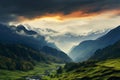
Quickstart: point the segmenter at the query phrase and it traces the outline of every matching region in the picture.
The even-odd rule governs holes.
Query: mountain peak
[[[23,31],[27,34],[30,35],[34,35],[38,33],[32,30],[27,30],[26,27],[25,27],[22,25],[18,25],[16,29],[18,32]]]
[[[20,30],[24,30],[25,32],[26,28],[22,25],[18,25],[16,29],[19,31]]]

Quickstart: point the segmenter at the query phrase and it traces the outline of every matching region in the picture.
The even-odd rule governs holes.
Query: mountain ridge
[[[99,49],[103,48],[111,44],[113,44],[117,41],[120,40],[120,35],[119,37],[120,31],[120,26],[117,27],[113,29],[103,36],[95,40],[89,40],[81,42],[81,43],[72,50],[69,54],[70,57],[74,59],[73,60],[78,62],[79,61],[85,61],[86,60],[93,55],[96,50]]]
[[[27,30],[23,25],[19,25],[18,27],[12,26],[8,26],[1,24],[0,25],[0,50],[1,48],[0,53],[0,58],[2,62],[3,60],[2,64],[0,64],[0,68],[6,69],[10,69],[25,70],[33,69],[34,65],[33,62],[35,61],[39,62],[41,61],[45,63],[50,61],[60,63],[64,63],[72,61],[64,52],[62,52],[59,50],[57,48],[54,43],[49,43],[45,40],[44,36],[42,36],[38,34],[37,33],[37,32],[31,30]],[[52,50],[56,51],[56,54],[59,53],[62,57],[53,56],[56,55],[54,54],[49,55],[49,52],[43,51],[41,49],[46,46],[49,47],[49,51],[53,51]],[[6,63],[8,63],[11,65],[9,68],[8,65]],[[19,35],[19,31],[20,32],[22,31],[25,33],[20,33]],[[18,65],[20,65],[19,68],[15,66]],[[7,61],[5,62],[4,61],[4,60]],[[17,60],[18,62],[18,63],[16,62]],[[28,66],[30,65],[31,67]],[[10,59],[10,63],[9,61]],[[12,63],[13,60],[13,64]],[[14,63],[15,65],[13,65]],[[14,67],[12,68],[10,67]],[[62,56],[63,55],[65,56]],[[41,60],[42,59],[44,60]]]
[[[100,61],[110,59],[120,58],[120,40],[118,41],[112,45],[110,45],[102,49],[98,49],[94,54],[95,55],[91,56],[89,60],[96,60]]]

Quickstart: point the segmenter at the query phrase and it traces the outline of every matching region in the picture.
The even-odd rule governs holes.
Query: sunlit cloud
[[[116,11],[110,12],[112,11],[108,11],[102,14],[86,17],[76,17],[78,18],[72,17],[68,19],[67,18],[65,19],[60,19],[60,16],[49,16],[43,17],[38,18],[38,17],[32,20],[22,20],[24,21],[19,24],[27,24],[31,26],[30,29],[33,29],[39,32],[38,28],[40,28],[40,34],[46,36],[46,40],[52,42],[53,42],[61,49],[66,52],[67,52],[75,45],[79,44],[82,40],[81,41],[81,36],[88,36],[89,34],[99,32],[96,34],[102,33],[109,29],[111,29],[118,26],[119,24],[120,26],[119,20],[120,22],[120,16],[115,14],[119,14],[118,11],[114,10]],[[45,30],[48,29],[54,30],[53,32],[51,31]],[[98,37],[93,38],[93,37],[87,39],[94,39]],[[70,39],[69,36],[72,35],[72,36]],[[68,35],[65,34],[70,34]],[[71,39],[74,38],[73,40]]]
[[[5,7],[7,8],[2,8],[0,7],[2,13],[1,13],[0,17],[0,21],[8,23],[10,25],[17,25],[22,24],[32,29],[36,30],[40,34],[45,36],[47,41],[53,42],[61,49],[66,52],[67,52],[75,45],[79,44],[83,39],[81,41],[81,36],[87,36],[91,34],[92,33],[97,33],[95,34],[103,33],[107,30],[111,29],[119,25],[120,25],[119,20],[120,22],[120,0],[44,0],[30,1],[29,3],[25,0],[16,0],[16,4],[10,3],[11,2],[7,1],[8,4]],[[0,5],[4,6],[6,3],[6,1],[4,0],[1,1]],[[94,38],[88,38],[91,39],[96,39]],[[69,37],[73,36],[72,37],[72,38]],[[74,38],[73,40],[71,39]],[[64,41],[61,40],[63,39]],[[26,6],[27,4],[27,8]]]

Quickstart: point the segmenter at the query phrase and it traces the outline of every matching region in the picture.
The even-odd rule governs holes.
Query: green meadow
[[[53,69],[55,71],[51,72],[51,74],[55,72],[57,67],[58,66],[65,65],[63,64],[58,64],[54,63],[48,64],[42,63],[38,63],[34,68],[33,70],[25,71],[14,71],[4,70],[0,70],[0,80],[2,79],[3,80],[22,80],[20,79],[24,80],[26,80],[21,77],[30,76],[28,77],[33,76],[40,75],[45,74],[43,73],[47,70]]]
[[[58,75],[53,79],[52,78],[48,80],[108,80],[112,77],[120,77],[120,59],[107,59],[109,60],[98,62],[93,62],[89,63],[87,61],[85,65],[84,63],[83,65],[81,63],[72,64],[77,66],[71,66],[71,70],[69,66],[69,70],[68,70],[64,68],[63,69],[63,73]],[[82,65],[78,65],[80,64]]]

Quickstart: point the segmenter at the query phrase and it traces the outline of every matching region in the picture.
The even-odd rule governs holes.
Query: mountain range
[[[62,33],[58,31],[56,31],[52,29],[44,28],[46,29],[42,28],[44,29],[38,28],[34,28],[31,30],[34,30],[45,37],[47,41],[52,42],[54,42],[56,45],[58,47],[63,51],[67,53],[70,51],[73,46],[77,45],[81,42],[87,40],[94,40],[101,36],[102,36],[107,33],[110,29],[106,29],[101,31],[102,30],[98,31],[100,30],[96,31],[92,31],[88,33],[80,34],[75,34],[74,32],[72,33],[73,32],[68,32]],[[29,29],[31,28],[30,26]],[[28,25],[27,26],[28,28]]]
[[[21,43],[22,45],[22,43],[26,45],[33,47],[31,48],[39,49],[43,47],[44,46],[48,46],[58,49],[56,45],[53,43],[47,42],[45,39],[45,37],[32,30],[27,30],[26,27],[25,27],[22,25],[17,25],[19,26],[14,27],[16,26],[8,26],[7,28],[9,32],[4,32],[4,31],[1,33],[5,35],[5,38],[2,39],[5,39],[4,42],[7,38],[7,41],[10,40],[9,38],[11,38],[11,41],[14,43],[16,42],[17,43]],[[16,40],[18,41],[15,41]]]
[[[120,35],[119,37],[120,31],[120,26],[117,27],[113,29],[103,36],[95,40],[89,40],[81,42],[80,44],[73,48],[69,54],[69,55],[73,60],[77,62],[82,61],[84,61],[88,59],[93,55],[96,50],[101,49],[109,45],[111,45],[118,41],[119,39],[120,41]]]
[[[50,62],[63,63],[70,62],[72,61],[70,57],[66,54],[64,52],[60,51],[60,49],[56,47],[57,46],[53,43],[50,43],[45,40],[44,36],[42,36],[35,31],[31,30],[29,30],[25,27],[23,25],[13,26],[9,26],[1,24],[0,25],[0,61],[2,61],[0,65],[0,68],[4,69],[8,69],[26,70],[33,69],[34,63],[38,62],[42,62],[46,63]],[[10,68],[9,66],[10,64]]]

